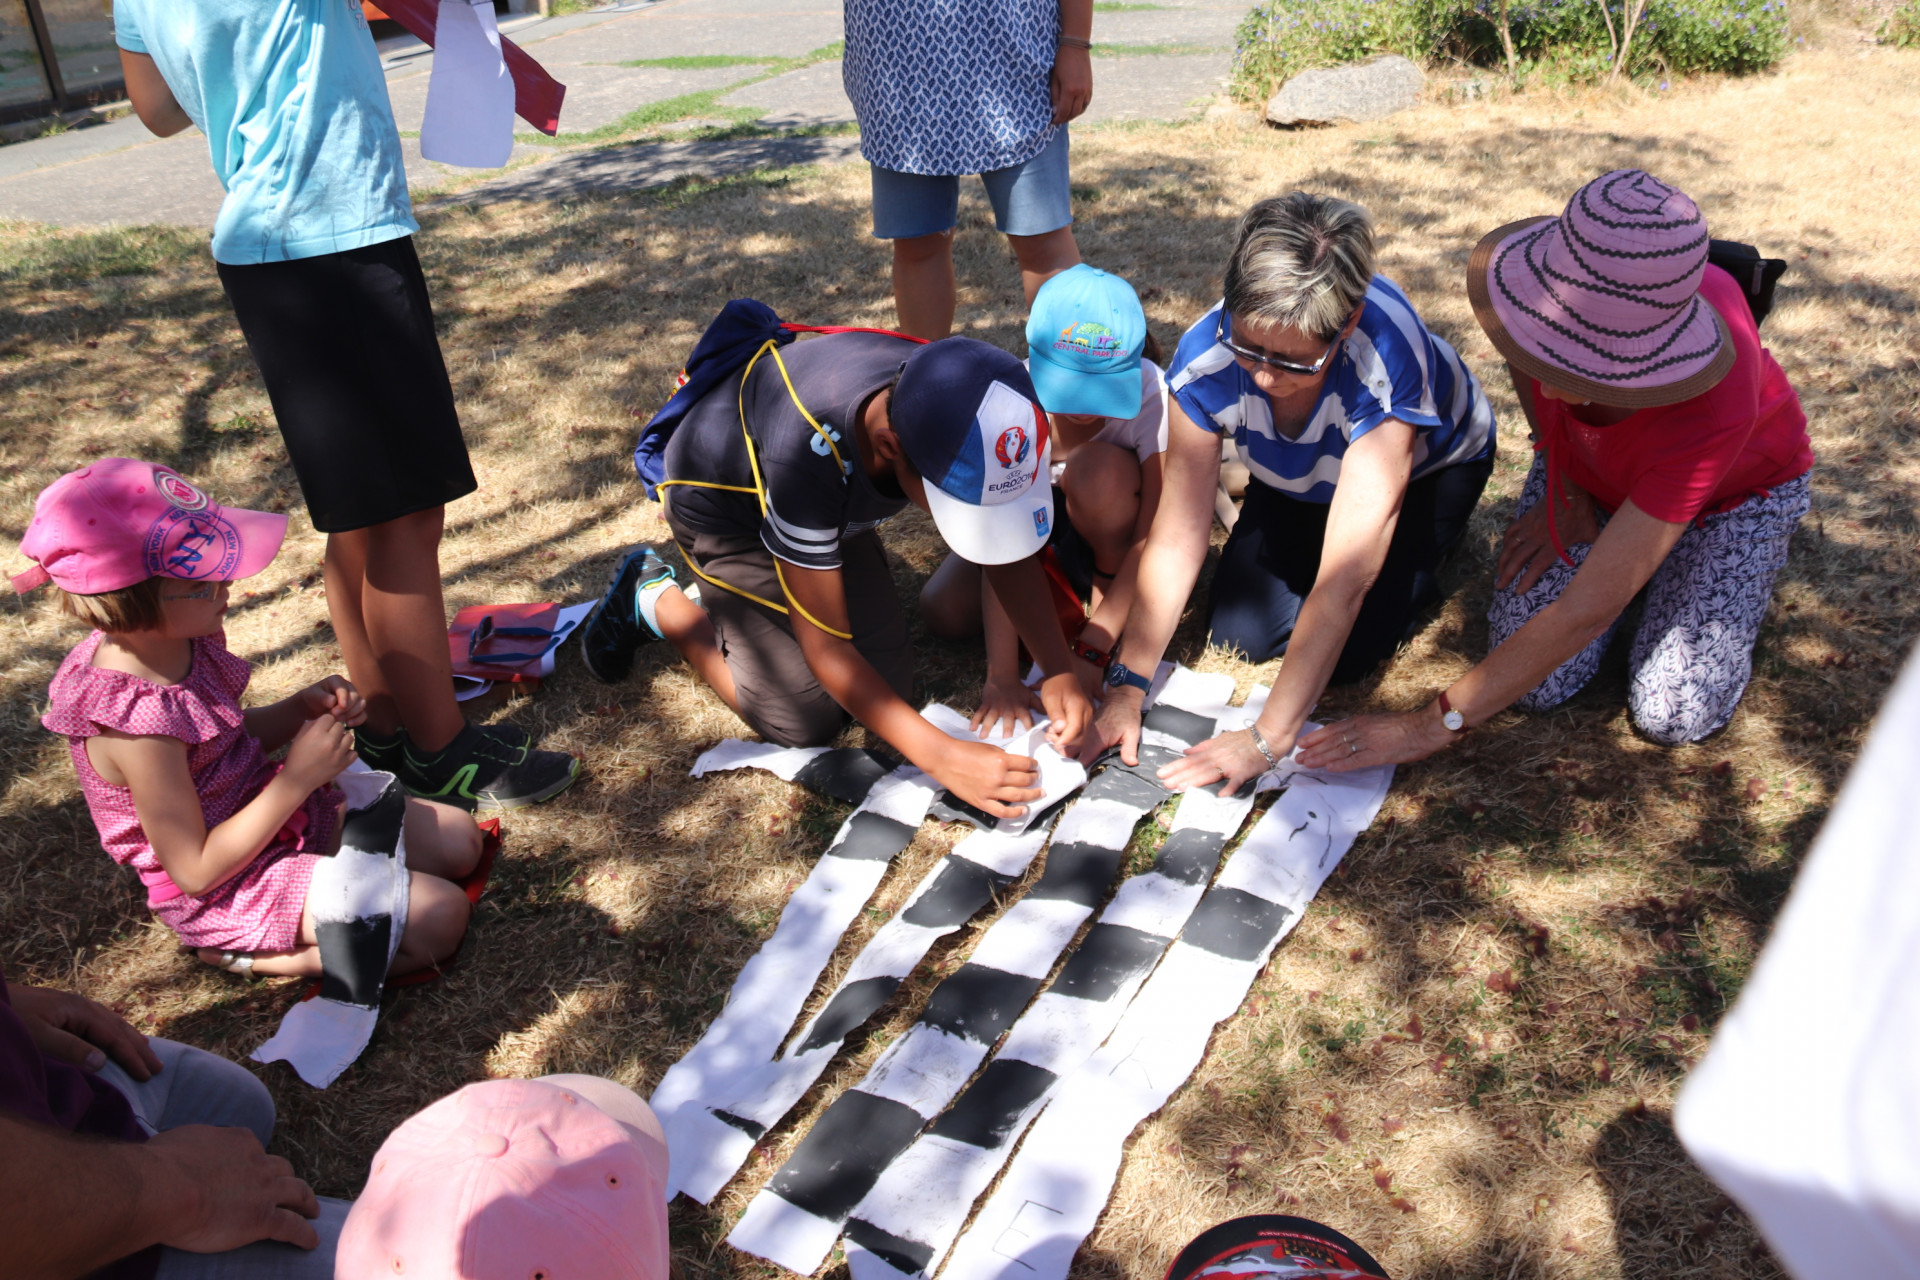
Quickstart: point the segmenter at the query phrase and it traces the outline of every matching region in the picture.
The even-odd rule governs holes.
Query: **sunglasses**
[[[1216,340],[1238,358],[1294,375],[1306,377],[1318,375],[1325,367],[1341,344],[1344,334],[1337,335],[1318,360],[1310,365],[1273,355],[1261,349],[1241,345],[1226,333],[1224,312],[1216,321]]]

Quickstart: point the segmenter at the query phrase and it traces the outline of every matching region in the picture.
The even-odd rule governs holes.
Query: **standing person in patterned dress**
[[[1568,700],[1591,679],[1630,602],[1645,589],[1644,612],[1631,644],[1629,710],[1638,730],[1665,746],[1699,741],[1727,725],[1751,677],[1752,651],[1792,534],[1810,504],[1811,445],[1798,395],[1761,341],[1745,296],[1731,275],[1708,263],[1707,225],[1692,199],[1640,170],[1604,174],[1575,193],[1560,218],[1533,218],[1504,226],[1484,237],[1470,259],[1467,284],[1476,317],[1509,365],[1516,393],[1534,431],[1535,459],[1498,562],[1487,658],[1417,712],[1352,718],[1303,738],[1301,760],[1311,767],[1352,768],[1422,759],[1511,704],[1542,711]]]
[[[1047,278],[1081,261],[1071,227],[1068,122],[1083,113],[1091,99],[1090,32],[1093,0],[846,0],[844,83],[860,125],[862,152],[872,166],[874,236],[894,243],[893,285],[900,329],[932,341],[950,334],[957,300],[952,250],[960,176],[978,173],[1019,265],[1028,304]]]

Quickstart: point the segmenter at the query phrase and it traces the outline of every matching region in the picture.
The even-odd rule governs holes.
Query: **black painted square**
[[[891,997],[902,979],[896,976],[882,976],[849,983],[838,990],[807,1031],[805,1038],[794,1052],[803,1053],[835,1045],[860,1026]]]
[[[823,1114],[766,1186],[794,1206],[831,1221],[843,1220],[874,1185],[882,1171],[917,1137],[925,1121],[907,1105],[853,1089],[842,1094]]]
[[[826,796],[854,805],[863,801],[874,783],[891,771],[892,767],[883,758],[868,750],[853,748],[828,750],[801,767],[793,779],[796,783]]]
[[[902,914],[901,919],[906,923],[923,928],[951,928],[964,923],[989,902],[994,893],[1011,883],[1011,877],[998,874],[965,859],[950,856],[943,861],[932,882]]]
[[[1095,923],[1067,961],[1049,992],[1091,1001],[1103,1001],[1112,997],[1121,986],[1154,965],[1170,940],[1121,925]]]
[[[315,929],[323,966],[320,997],[368,1008],[377,1006],[390,958],[392,920],[390,915],[382,914],[348,922],[316,920]]]
[[[1211,881],[1226,837],[1218,833],[1194,828],[1184,828],[1170,833],[1155,860],[1153,870],[1181,883],[1189,885],[1203,885]]]
[[[1191,916],[1182,934],[1182,941],[1215,954],[1239,961],[1257,961],[1293,916],[1290,909],[1239,889],[1218,886],[1206,895]]]
[[[1025,1111],[1046,1093],[1057,1078],[1052,1071],[1015,1059],[1002,1058],[993,1060],[943,1115],[937,1118],[928,1132],[947,1139],[989,1149],[1002,1145],[1011,1136]]]
[[[827,850],[828,855],[856,860],[888,861],[909,843],[917,828],[873,812],[857,812],[848,819],[844,837]]]
[[[933,1249],[929,1245],[894,1235],[859,1218],[848,1221],[845,1236],[898,1270],[910,1276],[924,1271],[933,1262]]]
[[[1040,980],[1006,972],[981,965],[964,965],[942,981],[931,995],[919,1019],[923,1023],[983,1045],[992,1045],[1026,1006],[1040,986]]]
[[[1170,793],[1144,764],[1130,768],[1120,763],[1117,758],[1089,782],[1084,793],[1087,798],[1113,801],[1144,812],[1155,807],[1167,798]]]
[[[406,793],[397,782],[390,782],[372,804],[364,808],[348,811],[342,825],[341,846],[371,853],[392,854],[398,846],[406,812]]]
[[[1119,866],[1124,850],[1110,849],[1082,842],[1054,843],[1049,847],[1040,879],[1028,893],[1031,898],[1069,901],[1090,908],[1100,901]]]
[[[1167,734],[1190,745],[1204,741],[1214,736],[1214,719],[1167,704],[1161,704],[1149,709],[1143,720],[1143,727]]]

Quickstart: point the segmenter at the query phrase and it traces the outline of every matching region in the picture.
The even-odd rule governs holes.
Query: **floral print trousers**
[[[1752,675],[1752,649],[1769,605],[1776,576],[1786,561],[1791,534],[1810,506],[1810,471],[1720,514],[1698,521],[1684,533],[1644,589],[1644,613],[1631,647],[1629,708],[1635,725],[1650,738],[1665,745],[1699,741],[1727,725]],[[1489,610],[1490,646],[1497,647],[1566,588],[1593,545],[1583,542],[1566,547],[1574,566],[1557,559],[1527,594],[1497,589]],[[1545,710],[1570,699],[1592,678],[1622,622],[1617,618],[1606,631],[1515,704],[1530,710]],[[1520,498],[1520,514],[1545,497],[1544,459],[1537,454]]]

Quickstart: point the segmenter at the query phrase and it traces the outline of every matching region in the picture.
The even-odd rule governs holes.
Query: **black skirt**
[[[435,329],[427,286],[410,236],[356,249],[282,262],[217,267],[264,383],[314,525],[322,532],[352,531],[443,505],[477,490]]]

